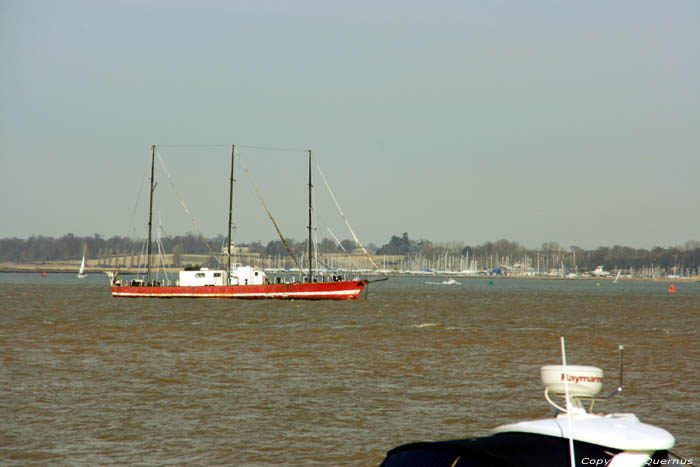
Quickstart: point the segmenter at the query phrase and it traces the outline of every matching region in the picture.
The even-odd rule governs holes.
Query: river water
[[[539,382],[539,367],[560,362],[560,336],[565,336],[569,364],[593,364],[606,370],[604,393],[617,385],[618,345],[625,345],[624,393],[595,407],[601,411],[635,412],[642,421],[664,427],[677,437],[676,453],[700,463],[700,283],[678,283],[672,295],[666,283],[577,280],[459,279],[460,285],[427,284],[440,279],[398,278],[370,285],[369,298],[351,302],[112,299],[105,275],[92,275],[80,281],[71,274],[0,274],[0,465],[376,465],[390,447],[410,441],[448,439],[486,434],[498,424],[551,415]]]

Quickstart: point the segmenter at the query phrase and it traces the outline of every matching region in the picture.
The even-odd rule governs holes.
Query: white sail
[[[621,272],[622,271],[618,270],[616,277],[613,282],[616,283],[617,283],[620,277],[621,273]]]
[[[85,270],[86,264],[86,260],[85,256],[83,256],[81,264],[78,275],[78,278],[84,278],[86,277]]]

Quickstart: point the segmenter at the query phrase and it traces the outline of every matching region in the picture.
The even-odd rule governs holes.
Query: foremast
[[[152,145],[150,180],[150,193],[149,206],[148,229],[147,252],[146,285],[151,285],[151,268],[152,246],[152,223],[153,201],[153,196],[155,187],[154,178],[155,145]]]
[[[313,244],[312,239],[312,187],[313,189],[312,180],[312,161],[311,150],[308,150],[308,262],[309,266],[308,281],[309,283],[313,282],[313,278],[312,247]]]
[[[230,285],[231,279],[231,253],[232,231],[233,196],[234,170],[234,165],[235,143],[232,146],[231,158],[230,179],[229,202],[228,230],[227,245],[227,272],[225,281],[227,285]]]

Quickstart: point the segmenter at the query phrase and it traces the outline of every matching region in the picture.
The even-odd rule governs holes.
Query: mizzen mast
[[[152,246],[152,222],[153,200],[153,195],[155,187],[154,182],[154,169],[155,149],[155,145],[152,145],[151,163],[150,184],[149,216],[148,219],[148,230],[147,253],[147,263],[146,284],[150,286],[151,278],[151,268]]]
[[[227,263],[227,267],[226,284],[230,285],[231,265],[231,252],[232,230],[232,222],[233,200],[234,167],[234,163],[235,145],[232,145],[230,179],[229,206],[228,226],[227,249],[227,255],[228,259]]]
[[[308,282],[313,282],[312,246],[312,186],[312,161],[311,150],[308,150],[308,189],[309,187],[308,196],[308,246],[309,244],[308,251],[309,273]]]

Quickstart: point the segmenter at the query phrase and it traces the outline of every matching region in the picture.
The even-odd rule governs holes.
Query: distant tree
[[[561,250],[561,247],[559,243],[554,241],[550,241],[552,242],[546,242],[542,244],[542,246],[541,250],[544,252],[557,252]]]
[[[340,242],[343,248],[346,252],[350,252],[354,250],[356,248],[358,248],[358,246],[355,242],[355,241],[348,239],[346,239]]]
[[[700,249],[700,241],[694,240],[688,240],[683,246],[682,248],[684,251]]]
[[[400,237],[393,235],[388,244],[386,244],[377,250],[377,254],[382,255],[408,255],[417,253],[419,250],[418,246],[415,241],[410,240],[407,232],[404,232],[402,236]]]
[[[510,257],[514,258],[526,253],[526,250],[519,243],[510,241],[505,239],[500,239],[493,244],[494,252],[497,256],[504,257]]]
[[[255,253],[262,254],[264,253],[265,248],[260,242],[256,241],[248,244],[243,244],[239,246],[246,246],[251,253]]]
[[[335,253],[338,249],[338,247],[335,241],[328,238],[324,238],[318,245],[319,252],[324,253]]]
[[[288,252],[281,240],[269,241],[262,253],[266,256],[272,257],[283,256],[288,256]],[[292,239],[286,239],[287,243],[292,251],[297,252],[294,250],[298,250],[296,242]]]
[[[572,245],[569,249],[570,251],[580,257],[583,257],[585,250],[582,248],[581,247]]]
[[[699,246],[691,250],[692,249],[686,249],[683,253],[680,261],[683,266],[687,268],[700,267],[700,246]]]

